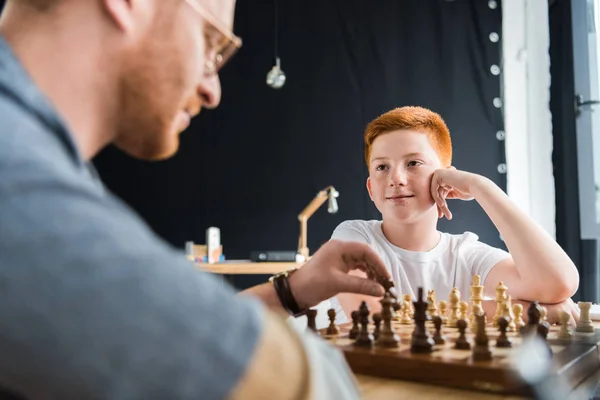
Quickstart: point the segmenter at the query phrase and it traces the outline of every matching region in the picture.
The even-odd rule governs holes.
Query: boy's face
[[[367,187],[370,196],[385,220],[394,220],[401,223],[410,223],[415,222],[432,212],[437,216],[437,209],[430,192],[430,185],[432,176],[435,170],[441,168],[441,163],[437,154],[431,145],[426,134],[421,132],[410,130],[397,130],[380,135],[373,141],[369,169],[369,177],[367,181]]]

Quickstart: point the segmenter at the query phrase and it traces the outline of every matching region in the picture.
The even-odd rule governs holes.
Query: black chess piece
[[[434,343],[439,345],[441,344],[445,344],[445,337],[441,334],[442,322],[442,318],[439,316],[437,316],[433,318],[433,323],[435,328],[435,332],[433,337]]]
[[[317,332],[316,323],[317,310],[313,309],[308,309],[306,313],[307,317],[307,328],[315,332]]]
[[[423,288],[419,286],[418,290],[417,301],[413,301],[414,309],[414,313],[413,318],[415,322],[415,329],[412,335],[411,349],[409,350],[413,353],[429,353],[433,351],[433,345],[435,344],[433,340],[429,335],[428,331],[425,324],[427,320],[427,309],[428,303],[423,300]]]
[[[359,333],[360,328],[359,327],[359,312],[355,310],[351,312],[351,316],[353,324],[352,328],[349,332],[349,338],[352,339],[356,339]]]
[[[458,349],[465,350],[469,350],[471,349],[471,345],[468,341],[466,337],[466,333],[467,323],[464,319],[459,319],[457,322],[457,327],[459,332],[459,336],[455,343],[455,348]]]
[[[537,332],[540,337],[544,340],[547,340],[548,332],[549,334],[550,327],[549,323],[545,321],[542,321],[538,324],[537,328]]]
[[[330,323],[326,331],[327,336],[328,335],[336,335],[340,332],[338,328],[335,324],[336,313],[335,309],[332,308],[328,310],[328,315]]]
[[[492,354],[489,348],[489,340],[486,331],[485,320],[485,316],[483,311],[475,316],[477,323],[477,332],[475,338],[475,344],[473,348],[472,357],[473,361],[488,361],[492,360]]]
[[[496,341],[496,347],[503,348],[508,348],[512,347],[512,342],[507,335],[507,331],[509,323],[509,319],[504,316],[498,319],[498,323],[500,334]]]
[[[530,303],[527,311],[528,321],[526,325],[521,328],[521,335],[533,334],[537,333],[538,328],[541,318],[541,309],[537,300]]]
[[[370,311],[368,306],[365,301],[362,301],[358,311],[359,315],[359,321],[361,325],[360,331],[354,343],[356,346],[363,347],[372,347],[373,343],[373,337],[368,328]]]
[[[373,317],[373,320],[375,327],[373,334],[374,339],[377,340],[379,336],[380,332],[381,329],[380,329],[382,318],[381,314],[379,313],[374,313],[372,319]]]
[[[382,285],[386,293],[390,293],[391,296],[396,299],[398,297],[393,293],[392,293],[390,289],[394,287],[395,285],[394,281],[391,279],[381,278],[377,278],[378,282]]]
[[[382,307],[382,311],[378,318],[383,321],[383,327],[380,332],[376,324],[376,331],[378,332],[378,336],[376,336],[378,346],[389,348],[398,347],[401,340],[392,327],[392,303],[394,300],[390,293],[386,293],[381,301]],[[374,322],[375,320],[375,314],[374,316]]]

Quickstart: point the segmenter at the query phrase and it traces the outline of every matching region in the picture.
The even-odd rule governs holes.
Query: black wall
[[[110,147],[94,160],[106,184],[141,213],[158,234],[180,248],[187,239],[204,244],[205,229],[210,225],[221,228],[224,251],[228,258],[248,258],[251,250],[295,250],[298,242],[298,214],[320,189],[332,184],[340,191],[338,215],[328,215],[324,205],[309,221],[308,244],[313,252],[328,239],[336,225],[349,218],[380,218],[367,195],[365,184],[367,173],[363,157],[362,131],[368,122],[389,109],[405,105],[422,105],[443,114],[452,132],[456,167],[486,175],[505,189],[505,176],[497,172],[497,165],[505,160],[503,142],[496,140],[496,132],[504,128],[501,110],[493,106],[493,98],[500,96],[500,77],[490,73],[490,65],[499,65],[501,42],[490,42],[489,33],[501,33],[501,8],[490,9],[486,1],[377,1],[341,0],[322,2],[283,1],[278,4],[280,57],[289,82],[279,91],[266,87],[265,77],[273,62],[273,2],[238,0],[234,31],[244,39],[244,47],[222,71],[223,101],[217,110],[203,112],[182,137],[182,148],[173,159],[158,163],[136,162]],[[476,203],[454,203],[455,220],[441,223],[441,228],[452,232],[475,231],[487,244],[502,246],[497,231]],[[251,282],[242,278],[235,283],[241,287]]]

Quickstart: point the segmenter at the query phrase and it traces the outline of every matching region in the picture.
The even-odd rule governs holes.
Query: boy
[[[334,231],[332,239],[360,241],[370,244],[383,259],[390,270],[398,292],[411,295],[414,301],[419,286],[427,290],[436,289],[436,301],[447,300],[452,288],[457,287],[461,295],[461,300],[468,301],[473,275],[479,274],[485,297],[496,298],[496,286],[501,282],[508,288],[507,294],[515,301],[538,301],[547,308],[550,322],[556,321],[560,310],[567,310],[572,316],[572,322],[578,318],[578,309],[570,299],[577,289],[579,281],[578,271],[573,263],[556,242],[539,226],[516,206],[500,188],[483,176],[459,170],[451,166],[452,150],[449,130],[440,115],[422,107],[402,107],[390,111],[377,118],[367,126],[364,136],[366,161],[369,173],[366,184],[370,197],[382,215],[382,221],[351,220],[341,223]],[[437,219],[443,217],[452,218],[446,199],[476,200],[490,218],[504,239],[509,253],[477,241],[478,237],[470,232],[454,235],[437,231]],[[347,317],[365,297],[352,294],[339,294],[337,298]],[[483,305],[487,316],[493,315],[496,307],[494,301],[486,301]],[[380,310],[379,298],[368,298],[371,309]]]

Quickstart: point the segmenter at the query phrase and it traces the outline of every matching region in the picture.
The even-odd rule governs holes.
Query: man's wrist
[[[307,308],[297,302],[291,287],[290,280],[294,276],[297,269],[293,269],[272,276],[269,280],[273,285],[273,287],[280,301],[282,307],[291,315],[295,317],[301,316],[306,312]]]

